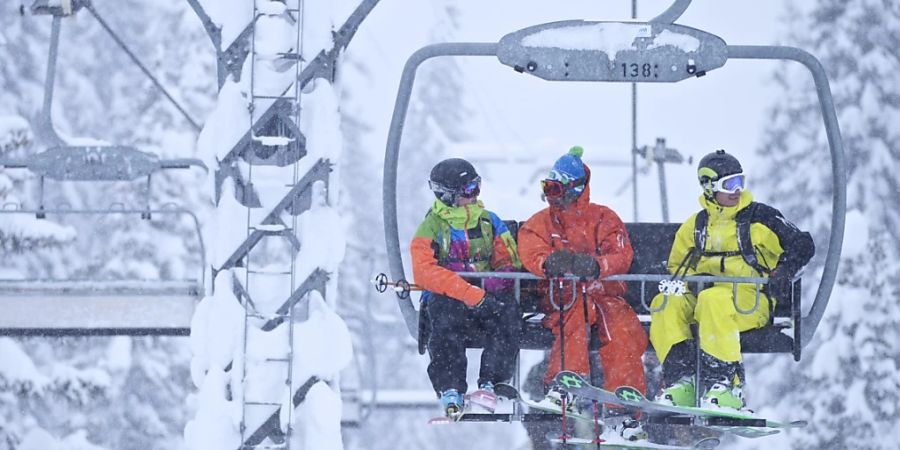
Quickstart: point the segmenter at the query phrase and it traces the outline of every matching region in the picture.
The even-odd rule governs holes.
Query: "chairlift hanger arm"
[[[649,21],[653,23],[665,23],[672,24],[682,15],[691,4],[692,0],[676,0],[673,4],[662,13]]]
[[[497,54],[497,44],[489,43],[446,43],[430,45],[422,48],[411,55],[404,67],[389,129],[383,173],[383,214],[387,255],[391,276],[395,279],[406,279],[402,263],[397,214],[397,173],[399,157],[399,147],[417,69],[421,63],[431,58],[451,55],[492,56]],[[397,300],[409,332],[415,340],[418,335],[418,314],[409,297]]]
[[[55,81],[56,68],[57,64],[61,20],[59,15],[54,15],[51,26],[50,44],[48,51],[48,62],[46,71],[42,109],[37,121],[37,131],[39,136],[47,141],[51,145],[60,146],[68,144],[57,133],[53,124],[51,112],[52,103]]]
[[[847,169],[840,129],[836,114],[832,95],[827,75],[819,60],[806,51],[793,47],[771,46],[728,46],[729,58],[744,59],[789,60],[801,63],[810,71],[815,85],[831,154],[832,174],[832,187],[833,191],[831,232],[821,280],[812,306],[807,316],[802,318],[801,339],[804,347],[811,341],[816,329],[824,314],[835,281],[841,253],[845,225]]]

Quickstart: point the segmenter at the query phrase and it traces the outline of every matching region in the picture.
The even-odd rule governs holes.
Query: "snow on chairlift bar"
[[[536,25],[506,35],[500,40],[497,55],[500,62],[517,70],[548,80],[627,82],[675,82],[704,75],[709,71],[723,66],[727,59],[727,45],[721,38],[694,28],[674,24],[631,22],[593,22],[573,20]]]
[[[31,155],[25,161],[1,161],[0,165],[6,168],[25,168],[42,177],[62,181],[128,181],[150,175],[157,170],[175,168],[187,168],[195,166],[208,170],[204,163],[197,159],[160,160],[157,155],[126,146],[67,146],[51,148],[41,153]]]

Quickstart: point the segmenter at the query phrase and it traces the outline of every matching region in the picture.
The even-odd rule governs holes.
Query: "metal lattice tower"
[[[232,360],[231,370],[240,370],[244,391],[240,449],[257,448],[289,448],[292,429],[282,430],[282,418],[292,421],[293,409],[303,402],[309,389],[321,380],[315,376],[295,381],[291,368],[294,355],[292,328],[280,326],[306,320],[304,299],[315,290],[324,298],[329,273],[319,267],[300,274],[296,258],[302,247],[302,237],[297,234],[297,217],[312,207],[314,184],[328,190],[332,163],[326,159],[307,161],[306,139],[300,129],[301,95],[304,87],[318,77],[333,82],[336,60],[378,0],[364,0],[333,35],[333,47],[320,50],[312,60],[305,62],[301,57],[304,17],[302,0],[290,0],[285,3],[253,0],[252,20],[227,48],[222,48],[221,30],[204,11],[198,0],[188,0],[206,28],[217,50],[219,86],[230,76],[236,81],[248,76],[249,130],[220,158],[215,177],[216,201],[221,200],[225,179],[233,181],[235,200],[246,208],[246,231],[241,242],[235,242],[227,257],[212,267],[212,276],[228,276],[235,296],[245,309],[245,339],[242,361]],[[281,387],[277,398],[251,398],[263,383],[253,377],[260,367],[284,371],[268,387]],[[266,344],[281,342],[283,351],[279,355],[257,354],[259,339]],[[273,39],[263,34],[271,32],[273,26],[289,26],[292,39]],[[290,291],[272,295],[273,290],[290,285]],[[246,58],[250,58],[249,69],[241,73]],[[247,365],[248,358],[257,358],[258,365]],[[272,50],[272,43],[288,49]],[[268,199],[281,199],[270,205]],[[281,411],[289,404],[291,411]]]
[[[279,172],[289,171],[291,179],[290,186],[297,186],[299,170],[297,161],[301,155],[299,137],[301,91],[298,87],[303,24],[302,1],[294,8],[286,8],[282,11],[270,8],[260,9],[260,0],[254,0],[250,50],[249,99],[250,157],[243,160],[247,165],[247,185],[254,187],[254,166],[271,164],[277,167],[293,159],[290,168],[282,167]],[[251,205],[247,207],[247,239],[256,231],[265,231],[264,237],[283,237],[289,244],[287,255],[267,255],[270,251],[265,247],[247,253],[244,275],[245,302],[244,317],[244,336],[241,380],[245,388],[242,403],[241,441],[244,447],[257,447],[247,442],[248,420],[260,410],[264,414],[277,410],[284,404],[290,404],[293,385],[294,328],[296,303],[289,304],[286,311],[272,311],[253,303],[250,294],[259,282],[266,291],[287,281],[292,293],[295,288],[295,257],[300,248],[297,232],[297,215],[291,215],[289,224],[282,223],[274,227],[259,227],[254,223]],[[252,380],[248,370],[248,348],[258,336],[251,321],[280,321],[273,329],[264,332],[281,334],[276,339],[286,338],[287,342],[273,355],[267,355],[258,362],[262,370],[272,368],[283,377],[287,398],[254,398],[256,389],[249,389]],[[256,43],[261,36],[257,28],[284,26],[290,24],[295,38],[291,51],[276,55],[268,54]],[[286,88],[259,83],[259,79],[273,71],[273,66],[279,59],[292,62],[293,80]],[[261,104],[281,102],[281,120],[259,126],[255,118]],[[286,425],[283,436],[268,436],[271,443],[266,448],[289,449],[292,435],[293,407],[286,410]],[[277,262],[263,265],[259,269],[251,265],[251,253],[263,253],[260,259],[268,260],[267,256],[274,256]],[[271,155],[265,159],[259,155]]]

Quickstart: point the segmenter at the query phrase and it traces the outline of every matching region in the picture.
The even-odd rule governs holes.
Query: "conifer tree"
[[[809,411],[810,426],[786,436],[792,449],[896,448],[892,433],[900,426],[900,366],[898,294],[900,246],[900,212],[896,207],[900,186],[897,176],[900,142],[900,79],[896,76],[900,67],[896,49],[900,41],[900,2],[873,0],[823,0],[810,5],[808,10],[795,10],[791,16],[792,42],[816,55],[828,71],[842,133],[848,169],[848,215],[838,279],[822,323],[799,364],[766,357],[760,372],[778,373],[766,387],[752,391],[760,404],[775,405],[769,410],[796,413]],[[816,237],[817,257],[807,271],[804,301],[811,301],[820,274],[830,229],[832,185],[827,143],[818,104],[810,77],[794,66],[785,66],[776,79],[785,92],[772,110],[772,125],[760,154],[766,159],[765,181],[757,184],[767,198],[778,198],[778,207]],[[751,444],[762,449],[765,443]]]

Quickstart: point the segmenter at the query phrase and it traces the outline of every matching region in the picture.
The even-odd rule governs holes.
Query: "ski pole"
[[[588,304],[586,290],[586,280],[582,280],[581,287],[583,310],[583,316],[585,327],[585,336],[587,351],[589,372],[588,377],[590,380],[590,364],[591,360],[590,355],[591,348],[590,347],[591,336],[588,309]],[[592,399],[594,420],[595,441],[598,450],[600,449],[601,435],[599,423],[600,407],[598,401]]]
[[[558,305],[560,345],[560,362],[561,366],[560,370],[565,370],[565,338],[563,312],[564,312],[561,300]],[[567,431],[566,402],[567,393],[560,396],[561,413],[562,417],[561,422],[561,432],[560,437],[564,445],[568,439]],[[553,293],[554,281],[558,282],[558,289],[562,294],[563,290],[563,279],[557,278],[556,280],[551,280],[549,287],[549,295],[551,304],[553,304]]]
[[[410,291],[420,291],[425,290],[420,286],[409,282],[403,279],[393,281],[388,279],[387,275],[383,273],[378,273],[371,281],[377,292],[382,293],[386,291],[389,286],[391,286],[397,295],[399,297],[404,299],[409,297]]]

